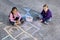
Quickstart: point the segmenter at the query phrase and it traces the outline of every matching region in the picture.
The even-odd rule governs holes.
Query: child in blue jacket
[[[41,22],[47,24],[50,19],[51,21],[52,15],[52,14],[50,10],[51,9],[49,9],[47,4],[45,4],[44,6],[43,4],[43,9],[41,13],[42,19],[41,17]]]

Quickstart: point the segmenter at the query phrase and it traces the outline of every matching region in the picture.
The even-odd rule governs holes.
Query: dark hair
[[[43,7],[48,7],[48,5],[46,4],[44,4]]]
[[[14,15],[13,12],[16,8],[17,11],[17,8],[15,7],[13,7],[11,11],[11,12],[13,16],[14,19]]]

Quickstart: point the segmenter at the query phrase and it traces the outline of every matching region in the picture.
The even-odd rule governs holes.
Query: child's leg
[[[48,20],[43,18],[39,21],[41,21],[41,23],[48,24],[47,21]]]
[[[10,24],[14,25],[16,23],[9,20]]]
[[[51,18],[47,21],[51,22],[52,18]]]
[[[43,23],[48,24],[49,21],[50,23],[51,19],[52,18],[50,18],[43,21],[45,22]]]
[[[24,22],[24,18],[21,18],[20,21],[23,25]]]
[[[53,19],[51,18],[50,18],[45,21],[48,22],[49,22]]]

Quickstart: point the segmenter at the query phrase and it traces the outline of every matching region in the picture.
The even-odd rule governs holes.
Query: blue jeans
[[[42,19],[44,23],[45,22],[50,22],[51,20],[51,18],[47,18],[49,19],[44,19],[46,20]]]

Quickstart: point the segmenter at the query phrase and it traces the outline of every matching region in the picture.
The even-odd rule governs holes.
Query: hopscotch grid
[[[38,29],[34,32],[33,33],[33,34],[37,32],[39,30],[41,30],[33,24],[32,23],[28,23],[30,24],[34,27]]]
[[[14,38],[16,38],[20,35],[24,33],[25,32],[23,32],[19,34]],[[26,30],[27,31],[33,27],[31,27]]]
[[[6,29],[5,27],[4,29],[9,35],[12,39],[16,40]]]
[[[16,40],[15,38],[17,38],[20,35],[24,33],[28,34],[30,37],[34,38],[35,40],[37,40],[35,37],[32,36],[32,35],[25,31],[21,27],[18,28],[21,29],[23,32],[17,35],[15,38],[14,37],[12,37],[12,35],[10,35],[10,33],[6,29],[7,27],[5,28],[5,30],[10,36],[11,37]],[[30,23],[29,24],[31,24],[33,27],[37,28],[38,30],[39,28],[37,28],[36,26]]]
[[[34,26],[32,27],[36,27],[37,26],[31,23],[30,24]],[[38,31],[37,29],[33,34],[40,30],[38,27]],[[44,36],[40,33],[39,32],[40,36],[42,36],[42,37]]]
[[[26,32],[20,27],[18,25],[19,29],[20,29],[25,33],[27,34],[34,39],[37,40],[37,39],[30,34]],[[7,27],[3,29],[9,34],[9,36],[15,40],[17,40],[5,29],[7,28],[9,27]]]
[[[25,31],[20,27],[19,27],[23,32],[27,34],[34,39],[36,40],[38,39],[32,36],[32,35]]]
[[[23,32],[19,34],[14,38],[17,38],[19,36],[25,32]]]
[[[23,32],[27,34],[31,37],[36,40],[36,38],[32,36],[32,35],[25,31],[20,27],[18,26]]]

